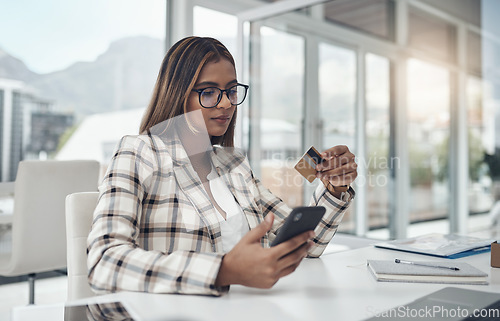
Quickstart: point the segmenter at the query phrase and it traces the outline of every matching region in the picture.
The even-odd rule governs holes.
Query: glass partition
[[[356,132],[355,110],[356,106],[356,55],[355,51],[332,44],[321,42],[319,46],[318,77],[319,75],[319,118],[321,123],[320,127],[322,140],[321,150],[325,150],[337,145],[346,145],[355,154],[357,147],[355,144]],[[342,225],[338,228],[342,231],[354,231],[355,227],[354,207],[352,205],[345,214]]]
[[[260,128],[260,163],[261,177],[263,184],[292,207],[303,205],[303,199],[302,195],[303,179],[293,168],[293,167],[301,155],[304,111],[304,39],[294,34],[263,26],[259,29],[260,39],[260,68],[258,81],[252,81],[251,86],[260,93],[260,119],[250,118],[252,122],[259,122]],[[284,57],[283,52],[287,53]]]
[[[319,28],[331,26],[333,20],[317,19],[319,10],[333,19],[332,8],[336,5],[333,1],[322,4],[252,22],[248,39],[250,79],[253,93],[249,105],[249,123],[250,155],[258,155],[253,164],[258,165],[263,183],[290,205],[295,206],[307,204],[312,190],[318,182],[309,185],[293,168],[295,162],[311,144],[322,150],[341,144],[346,145],[355,153],[363,149],[368,150],[368,159],[357,159],[364,166],[370,166],[367,177],[360,177],[356,186],[358,193],[367,192],[369,213],[368,226],[374,228],[387,227],[389,216],[387,186],[388,169],[372,163],[372,158],[388,159],[389,147],[390,65],[388,58],[372,54],[366,56],[366,69],[361,74],[358,69],[358,53],[355,48],[345,45],[328,35],[330,30],[320,34],[307,32],[298,27],[302,23],[314,21]],[[367,92],[362,94],[367,103],[368,116],[366,137],[361,137],[357,129],[365,124],[358,124],[357,112],[359,101],[359,85],[362,81],[367,83]],[[343,232],[354,233],[356,229],[356,201],[349,208],[339,229]],[[387,13],[384,19],[393,21],[393,1],[378,1],[369,11],[382,10]],[[392,22],[384,25],[385,37],[392,37]],[[359,147],[357,142],[366,140],[367,144]],[[251,126],[259,120],[259,126]],[[358,78],[366,73],[367,78]],[[360,2],[354,7],[361,8]],[[344,13],[348,15],[348,5]],[[252,153],[252,149],[260,151]]]
[[[370,53],[365,56],[366,70],[366,85],[365,90],[366,112],[366,159],[363,165],[367,170],[367,175],[364,183],[367,189],[367,205],[369,228],[374,229],[388,226],[390,218],[389,197],[389,184],[391,179],[390,173],[393,168],[401,165],[398,160],[390,155],[390,125],[391,87],[391,64],[388,58]]]
[[[407,129],[410,166],[410,182],[411,186],[410,201],[410,221],[414,222],[444,218],[448,217],[449,201],[449,174],[450,166],[449,149],[450,127],[450,87],[449,73],[444,69],[416,59],[409,59],[407,66],[408,72],[408,96],[407,105],[408,125]]]
[[[355,116],[356,94],[356,53],[352,50],[325,43],[320,43],[319,48],[319,57],[318,76],[319,76],[320,118],[322,122],[323,142],[321,147],[323,150],[340,144],[349,146],[354,153],[356,152],[355,140],[356,128]]]
[[[193,34],[197,36],[201,36],[214,37],[221,41],[234,56],[236,55],[237,51],[236,45],[237,31],[237,18],[233,15],[224,13],[199,6],[195,6],[193,10]],[[217,24],[213,22],[217,20]]]
[[[349,15],[349,10],[356,7],[358,17],[362,15],[363,0],[352,4],[330,2],[260,19],[255,19],[250,24],[245,46],[248,50],[251,92],[249,111],[248,133],[251,159],[264,184],[290,205],[295,206],[307,204],[312,191],[319,182],[308,183],[293,168],[294,164],[310,145],[322,150],[338,145],[346,145],[356,154],[367,150],[367,159],[358,159],[358,164],[369,167],[366,177],[359,177],[356,186],[358,195],[366,193],[369,213],[367,226],[371,228],[387,227],[390,215],[388,205],[388,181],[389,169],[380,160],[387,161],[389,150],[390,64],[388,58],[373,54],[366,55],[365,70],[359,71],[359,50],[336,39],[335,23]],[[371,13],[384,12],[383,23],[379,36],[389,38],[393,35],[394,1],[377,1],[366,10]],[[339,229],[343,232],[356,233],[359,215],[367,215],[359,211],[355,200],[348,210]],[[360,124],[357,113],[360,98],[366,101],[367,123]],[[333,12],[339,5],[344,9],[342,17]],[[361,126],[367,126],[366,137],[358,130]],[[366,83],[367,91],[360,94],[360,85]],[[315,26],[306,30],[300,27],[309,23]],[[374,20],[381,21],[378,15]]]

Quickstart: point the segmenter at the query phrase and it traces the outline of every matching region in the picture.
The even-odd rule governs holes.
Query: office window
[[[103,157],[112,151],[99,152],[84,149],[80,146],[99,146],[104,142],[115,141],[107,146],[112,150],[120,137],[127,134],[137,134],[142,113],[149,101],[164,54],[165,12],[166,8],[164,0],[153,0],[146,3],[136,0],[86,1],[84,6],[81,2],[48,0],[43,2],[29,0],[5,4],[0,12],[0,46],[5,53],[0,62],[0,77],[7,87],[17,86],[12,108],[13,114],[9,122],[12,134],[9,144],[10,155],[3,155],[3,163],[7,157],[11,163],[6,180],[14,180],[18,161],[26,158],[95,159],[106,165],[110,160]],[[123,114],[133,110],[139,111],[134,119],[125,119]],[[99,114],[103,117],[90,117]]]
[[[304,64],[304,41],[301,37],[264,26],[261,30],[262,40],[262,59],[261,59],[263,75],[261,87],[261,139],[260,143],[261,149],[261,167],[263,184],[291,206],[297,206],[302,204],[302,189],[303,179],[294,171],[293,166],[300,155],[303,112]],[[279,54],[283,52],[288,52],[286,57]]]
[[[450,62],[454,62],[456,59],[456,27],[449,23],[413,7],[410,7],[409,14],[409,33],[408,37],[410,46],[416,49],[421,50],[431,55],[435,58]]]
[[[364,32],[373,35],[389,40],[394,40],[394,21],[395,17],[394,6],[394,1],[390,0],[351,0],[349,1],[330,1],[324,4],[324,16],[326,20],[344,25]]]
[[[3,165],[4,161],[3,157],[4,139],[4,135],[3,130],[1,130],[0,131],[0,182],[4,181],[3,174]],[[0,126],[3,129],[4,125],[4,90],[0,90]]]
[[[322,121],[323,135],[323,149],[329,148],[333,146],[341,144],[354,146],[355,126],[356,78],[356,59],[355,52],[351,50],[337,46],[324,43],[321,43],[319,47],[319,75],[320,117]]]
[[[391,169],[395,166],[400,166],[397,160],[390,157],[389,150],[390,128],[390,106],[391,102],[390,81],[390,70],[391,66],[388,58],[369,53],[365,57],[366,67],[366,85],[365,89],[366,113],[366,160],[362,160],[363,164],[367,169],[367,178],[360,177],[367,189],[367,206],[368,226],[370,229],[383,227],[387,227],[389,222],[389,195],[388,191]]]
[[[290,206],[300,206],[303,202],[302,192],[304,180],[293,167],[298,159],[302,154],[302,132],[304,85],[304,39],[299,36],[267,27],[262,27],[260,31],[261,39],[261,51],[260,68],[262,77],[259,82],[253,83],[254,89],[260,91],[261,97],[259,102],[260,114],[260,119],[251,118],[250,121],[260,121],[260,153],[261,177],[263,184]],[[251,106],[256,109],[255,102],[251,102]],[[255,86],[259,86],[258,90]]]
[[[216,38],[222,42],[234,56],[236,55],[237,19],[235,16],[195,5],[193,12],[193,33],[197,36],[203,36]]]
[[[450,100],[449,74],[447,70],[416,59],[409,59],[407,64],[408,78],[407,115],[408,119],[407,134],[410,165],[410,221],[415,222],[448,217],[449,201],[449,173]]]
[[[318,72],[319,80],[320,114],[322,133],[322,144],[321,149],[324,150],[337,145],[347,145],[353,153],[356,153],[355,138],[356,125],[355,120],[356,86],[356,55],[354,51],[337,46],[325,43],[320,43],[319,48],[319,67]],[[341,231],[352,231],[354,228],[354,206],[351,206],[346,214],[340,227]]]

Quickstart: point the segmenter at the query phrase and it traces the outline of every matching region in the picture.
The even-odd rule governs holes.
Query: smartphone
[[[290,214],[285,221],[283,225],[279,230],[277,236],[270,246],[275,246],[292,238],[302,233],[310,230],[314,230],[320,221],[326,211],[325,207],[321,206],[311,206],[307,207],[300,207],[294,208]]]
[[[128,311],[121,302],[117,301],[115,302],[93,303],[78,305],[66,305],[64,308],[64,321],[111,321],[115,320],[126,321],[133,321],[137,320],[130,315]]]

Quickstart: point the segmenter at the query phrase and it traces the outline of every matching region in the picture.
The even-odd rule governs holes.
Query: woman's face
[[[225,91],[222,95],[221,101],[214,108],[205,108],[200,105],[198,92],[192,91],[188,99],[187,110],[189,112],[197,110],[201,110],[207,130],[209,136],[220,136],[225,134],[233,116],[236,106],[231,105]],[[216,62],[209,62],[205,64],[200,73],[196,83],[193,89],[201,89],[209,87],[216,87],[223,90],[231,87],[237,84],[235,68],[227,59],[221,59]]]

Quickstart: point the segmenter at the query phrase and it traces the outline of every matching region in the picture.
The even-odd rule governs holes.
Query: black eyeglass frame
[[[248,92],[249,86],[250,85],[241,84],[240,82],[229,88],[224,90],[217,87],[212,86],[206,87],[199,89],[192,89],[192,91],[197,92],[199,97],[199,102],[202,107],[207,109],[216,107],[220,102],[222,98],[223,93],[225,93],[229,101],[231,102],[228,91],[237,86],[241,86],[245,88],[245,93],[243,98],[241,102],[237,104],[234,104],[230,103],[234,106],[236,106],[242,104],[245,100]],[[208,107],[204,106],[201,101],[201,94],[204,90],[208,89],[211,88],[218,89],[220,92],[218,96],[217,100],[214,106]]]

